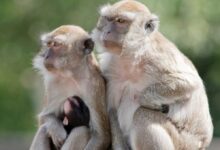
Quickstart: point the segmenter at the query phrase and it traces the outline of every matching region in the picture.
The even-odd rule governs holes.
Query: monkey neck
[[[77,67],[71,68],[71,76],[74,80],[79,81],[86,80],[84,79],[89,79],[91,75],[90,60],[89,61],[90,57],[91,56],[86,56]]]
[[[61,71],[53,73],[46,74],[45,77],[46,94],[46,96],[49,101],[55,99],[61,100],[66,98],[67,97],[73,95],[71,94],[75,94],[71,92],[74,91],[80,91],[82,83],[87,83],[87,81],[91,80],[91,73],[89,63],[87,59],[89,58],[86,58],[82,60],[79,65],[73,68],[69,68],[68,70]]]

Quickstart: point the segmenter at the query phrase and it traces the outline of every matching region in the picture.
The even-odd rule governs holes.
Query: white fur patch
[[[45,34],[42,34],[40,38],[42,42],[47,42],[48,38],[48,33],[43,33]]]
[[[136,15],[137,15],[137,13],[131,12],[122,12],[124,13],[120,13],[120,17],[121,16],[130,20],[134,20]]]
[[[55,39],[55,40],[62,43],[66,41],[67,41],[67,39],[66,35],[59,35],[53,38]]]
[[[44,58],[40,56],[37,55],[33,60],[33,64],[34,68],[39,70],[42,75],[44,75],[45,72],[47,72],[47,70],[44,65],[44,61],[43,63],[44,59]]]
[[[123,133],[125,133],[129,134],[129,131],[131,127],[133,120],[133,118],[134,114],[139,107],[140,106],[138,102],[134,100],[134,96],[136,92],[135,89],[129,89],[131,90],[126,90],[124,94],[123,92],[122,99],[122,100],[118,109],[118,118],[120,126],[120,127],[123,131]],[[129,135],[124,135],[127,136]],[[128,89],[127,87],[126,89]]]
[[[103,6],[102,6],[99,12],[101,16],[110,16],[114,14],[116,14],[126,18],[132,20],[135,18],[136,14],[137,13],[131,12],[126,11],[128,12],[117,12],[113,9],[112,9],[110,4],[108,4]]]
[[[101,16],[105,16],[109,14],[110,12],[109,13],[111,6],[110,4],[107,4],[101,7],[99,12]]]

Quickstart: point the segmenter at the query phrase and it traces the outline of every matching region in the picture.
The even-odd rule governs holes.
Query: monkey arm
[[[47,127],[45,125],[41,125],[38,130],[36,134],[35,135],[29,150],[48,150],[52,149],[50,147],[50,139],[48,137],[47,131]]]
[[[116,109],[113,108],[109,110],[109,114],[111,127],[112,143],[113,148],[112,146],[112,148],[116,150],[128,150],[129,148],[127,144],[124,140],[122,132],[119,126],[118,117],[117,118],[117,113]]]
[[[90,112],[90,139],[88,143],[85,148],[85,150],[100,150],[107,149],[108,145],[109,147],[110,139],[110,135],[109,131],[110,131],[109,127],[109,123],[107,115],[104,110],[105,109],[104,107],[99,105],[99,108],[96,107],[98,106],[92,106],[89,108]],[[98,110],[100,111],[97,111]]]
[[[40,121],[45,125],[47,129],[47,133],[51,138],[53,142],[54,145],[58,148],[60,148],[63,144],[67,136],[67,133],[65,129],[64,128],[62,121],[58,119],[58,117],[53,114],[49,114],[45,115],[40,115]]]
[[[153,84],[144,89],[141,95],[140,100],[141,105],[148,108],[161,110],[163,104],[169,105],[178,101],[186,100],[190,97],[192,92],[197,88],[200,83],[197,79],[197,77],[194,77],[195,75],[187,73],[178,73],[174,74],[168,74],[164,75],[160,81]]]

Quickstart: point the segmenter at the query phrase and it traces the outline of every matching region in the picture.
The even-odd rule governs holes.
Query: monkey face
[[[120,54],[122,50],[123,42],[124,39],[129,29],[130,23],[131,25],[131,20],[123,16],[101,16],[99,19],[96,30],[96,35],[97,33],[100,38],[100,41],[102,45],[103,46],[109,51],[116,54]]]
[[[135,41],[138,41],[139,39],[138,37],[144,38],[150,34],[155,30],[156,26],[155,20],[158,18],[154,17],[156,16],[151,14],[147,7],[140,3],[136,1],[124,0],[113,5],[109,5],[102,7],[100,11],[100,15],[101,15],[97,24],[97,26],[93,32],[93,36],[99,46],[103,47],[105,51],[106,50],[112,53],[119,54],[121,54],[122,50],[126,48],[125,44]],[[133,36],[133,38],[129,37]]]
[[[70,26],[65,25],[67,26],[62,26],[47,34],[43,35],[41,39],[42,41],[42,49],[38,56],[37,60],[39,64],[39,58],[42,64],[42,66],[40,67],[41,71],[43,66],[47,71],[68,71],[81,64],[85,57],[90,54],[93,49],[94,45],[93,41],[91,39],[87,33],[82,29],[80,27],[74,26]],[[34,65],[38,68],[39,65]]]

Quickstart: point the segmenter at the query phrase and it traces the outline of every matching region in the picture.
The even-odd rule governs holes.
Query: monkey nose
[[[53,52],[53,50],[51,48],[47,50],[44,56],[45,59],[47,59],[52,56]]]

